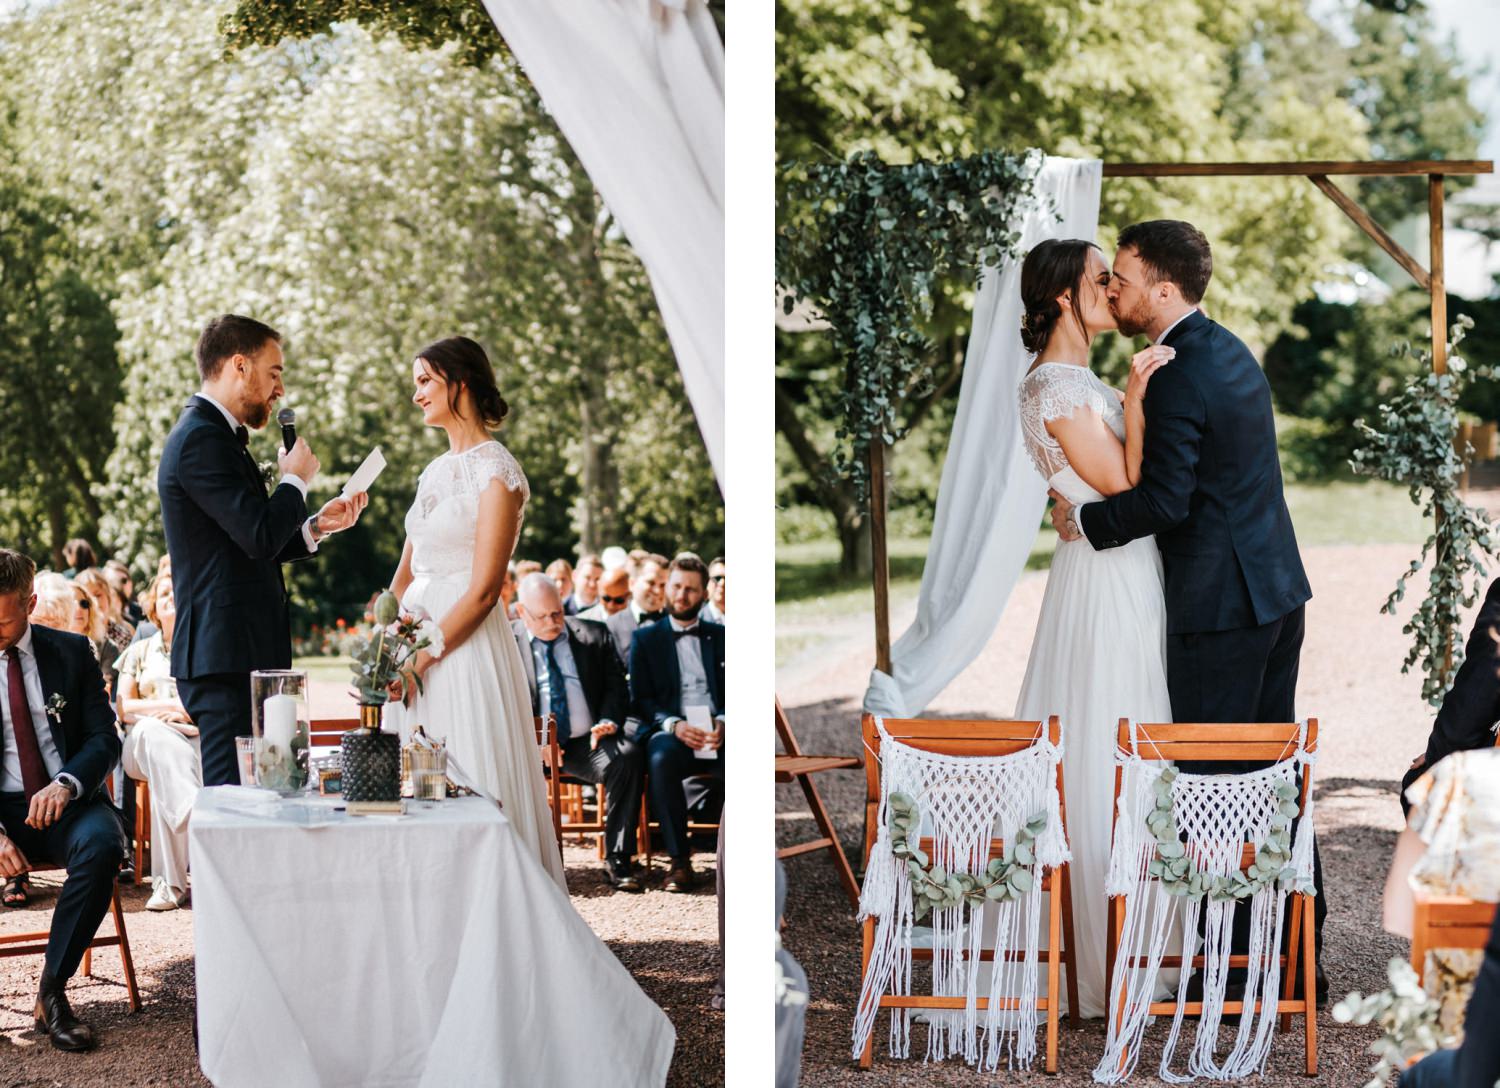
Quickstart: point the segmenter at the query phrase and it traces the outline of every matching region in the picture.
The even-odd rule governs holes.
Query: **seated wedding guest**
[[[622,548],[618,546],[609,546],[601,554],[601,561],[606,572],[628,565],[630,561],[629,554]]]
[[[92,568],[81,572],[74,578],[74,586],[83,590],[92,602],[92,612],[103,632],[102,637],[96,644],[100,664],[112,694],[116,662],[125,649],[133,641],[134,627],[125,622],[121,600],[101,569]]]
[[[61,631],[70,631],[76,611],[76,596],[69,581],[62,575],[49,571],[44,571],[36,573],[33,590],[36,600],[31,615],[31,623]]]
[[[507,618],[514,620],[516,617],[515,604],[518,579],[517,575],[516,564],[512,562],[507,565],[506,572],[500,588],[500,596]]]
[[[188,900],[188,823],[192,806],[202,784],[198,732],[184,708],[171,675],[170,652],[177,617],[170,572],[157,578],[147,599],[151,602],[150,617],[158,633],[131,646],[120,662],[120,710],[127,730],[121,758],[127,775],[150,784],[152,892],[145,909],[156,911],[174,910]]]
[[[723,557],[717,557],[709,565],[708,601],[704,605],[700,615],[702,619],[723,625],[725,621],[725,561]]]
[[[688,829],[689,800],[685,783],[694,791],[693,807],[714,815],[722,805],[724,770],[723,736],[725,660],[724,627],[698,618],[708,571],[699,559],[680,559],[671,564],[666,591],[669,617],[637,629],[632,640],[629,671],[636,712],[643,722],[637,740],[645,739],[652,806],[661,825],[670,864],[665,890],[677,892],[688,891],[695,882]],[[715,728],[710,732],[687,722],[689,707],[704,707]],[[715,757],[699,758],[698,751],[717,751]]]
[[[617,567],[602,574],[599,580],[599,598],[597,603],[580,613],[580,618],[603,622],[613,615],[627,608],[630,602],[630,577],[626,567]]]
[[[1491,583],[1471,629],[1466,645],[1466,655],[1436,716],[1424,753],[1415,758],[1401,780],[1400,797],[1404,813],[1410,809],[1405,795],[1410,786],[1427,770],[1453,752],[1494,746],[1496,742],[1496,725],[1500,718],[1500,577]]]
[[[569,614],[577,615],[594,606],[599,600],[599,584],[604,571],[602,562],[597,555],[591,553],[582,556],[573,572],[573,589],[571,595],[565,597],[565,606],[570,610]]]
[[[144,616],[144,612],[136,601],[132,577],[126,564],[117,559],[110,559],[103,564],[102,571],[121,599],[124,620],[133,628],[139,625]]]
[[[55,1048],[72,1051],[91,1049],[97,1042],[93,1031],[74,1017],[65,992],[109,905],[124,843],[122,827],[101,786],[121,750],[115,724],[96,662],[85,639],[32,624],[34,563],[17,552],[0,549],[0,778],[0,878],[13,879],[40,862],[62,865],[68,874],[53,910],[34,1018]]]
[[[71,580],[76,574],[95,567],[97,563],[95,552],[88,542],[80,538],[74,538],[65,543],[62,550],[64,560],[68,565],[68,569],[63,572],[64,576]]]
[[[626,676],[604,625],[564,615],[559,589],[545,574],[534,573],[521,580],[518,598],[519,620],[512,624],[530,688],[533,711],[538,716],[554,713],[566,773],[606,788],[605,822],[607,870],[611,884],[620,891],[637,892],[643,890],[633,862],[637,847],[637,820],[643,789],[643,752],[624,730],[629,715],[630,697]]]
[[[572,595],[574,591],[574,572],[570,563],[565,559],[560,558],[553,561],[545,569],[546,575],[554,582],[562,598],[565,614],[570,615],[575,615],[577,611],[576,607],[570,608],[569,603],[572,599]]]
[[[543,566],[539,561],[531,560],[519,560],[514,563],[515,577],[518,585],[521,580],[533,573],[543,572]]]
[[[1462,1043],[1455,1049],[1435,1051],[1399,1074],[1400,1088],[1490,1088],[1500,1082],[1500,1033],[1487,1028],[1500,1021],[1500,912],[1496,912],[1483,957],[1465,1013],[1465,1024],[1484,1025],[1486,1029],[1472,1029],[1465,1032]]]
[[[622,661],[628,662],[632,636],[637,628],[662,618],[666,601],[665,594],[669,564],[664,556],[645,554],[630,582],[631,599],[627,607],[611,614],[606,622],[614,638]]]

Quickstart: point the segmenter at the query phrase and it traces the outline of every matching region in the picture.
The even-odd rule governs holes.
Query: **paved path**
[[[1387,861],[1401,818],[1394,787],[1411,758],[1423,749],[1433,713],[1420,698],[1420,676],[1400,674],[1408,640],[1400,631],[1409,607],[1396,618],[1379,614],[1380,605],[1416,550],[1407,544],[1310,548],[1304,554],[1315,596],[1309,604],[1298,699],[1298,712],[1320,718],[1323,749],[1317,769],[1317,820],[1327,877],[1330,912],[1323,959],[1336,993],[1382,988],[1386,960],[1406,953],[1406,943],[1379,931],[1379,902]],[[850,1012],[858,987],[859,939],[852,912],[825,861],[815,856],[790,860],[786,944],[808,971],[812,991],[803,1083],[871,1086],[902,1083],[973,1085],[974,1074],[959,1062],[939,1066],[878,1060],[874,1074],[860,1074],[848,1061]],[[859,705],[874,656],[868,634],[790,664],[778,673],[778,689],[806,751],[859,754]],[[934,716],[1005,717],[1013,711],[1047,575],[1038,572],[1022,578],[985,650],[929,709]],[[1361,1084],[1371,1059],[1364,1053],[1373,1033],[1335,1025],[1326,1012],[1320,1018],[1322,1083],[1337,1088]],[[1102,1027],[1093,1021],[1076,1032],[1064,1030],[1062,1077],[1012,1074],[999,1078],[1003,1083],[1093,1083],[1087,1074],[1103,1049]],[[853,859],[862,827],[863,774],[839,771],[818,780]],[[778,836],[781,842],[810,837],[811,823],[799,790],[777,790]],[[1267,1085],[1307,1084],[1300,1074],[1300,1035],[1274,1053]],[[893,619],[898,636],[915,610],[910,605]],[[1425,584],[1425,572],[1405,603],[1413,607]],[[1132,1083],[1160,1084],[1154,1076],[1138,1075]]]

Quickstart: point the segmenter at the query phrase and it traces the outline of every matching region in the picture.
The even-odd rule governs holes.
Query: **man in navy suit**
[[[195,350],[202,390],[188,401],[162,452],[157,481],[178,613],[170,663],[184,707],[199,730],[204,787],[239,782],[234,737],[250,735],[250,672],[291,667],[288,597],[280,564],[314,555],[324,537],[354,525],[368,498],[364,494],[331,501],[309,518],[305,494],[321,465],[301,437],[290,451],[278,449],[282,479],[270,493],[247,446],[249,429],[264,428],[283,393],[281,335],[263,323],[235,315],[222,315],[205,326]]]
[[[671,863],[665,887],[667,891],[686,892],[695,883],[688,829],[688,801],[685,782],[692,777],[694,789],[702,786],[702,775],[712,776],[712,797],[703,800],[722,802],[724,771],[723,737],[725,660],[724,627],[698,618],[706,590],[708,573],[701,559],[687,554],[669,564],[666,592],[668,616],[634,631],[630,653],[630,680],[637,714],[643,722],[637,739],[646,745],[650,794]],[[706,707],[713,727],[711,732],[688,723],[688,707]],[[713,758],[698,758],[699,751],[716,753]]]
[[[1294,722],[1295,690],[1304,633],[1304,605],[1311,595],[1283,492],[1269,386],[1254,356],[1238,338],[1197,309],[1213,271],[1208,240],[1190,223],[1163,219],[1129,226],[1120,236],[1107,296],[1121,334],[1146,337],[1175,349],[1175,357],[1152,375],[1144,401],[1146,424],[1140,479],[1137,487],[1076,509],[1056,495],[1053,521],[1065,541],[1084,536],[1097,551],[1115,547],[1154,534],[1161,553],[1165,577],[1167,680],[1174,719],[1179,722]],[[1188,772],[1215,773],[1250,770],[1259,764],[1181,763]],[[1236,911],[1236,951],[1248,944],[1248,910]],[[1318,940],[1325,911],[1320,865],[1316,865]]]
[[[37,600],[33,591],[34,563],[21,554],[0,548],[0,761],[0,879],[22,875],[34,862],[62,865],[68,874],[54,911],[34,1015],[38,1030],[46,1031],[54,1048],[71,1051],[89,1050],[97,1044],[93,1031],[74,1017],[64,992],[110,905],[112,889],[124,845],[123,828],[102,787],[122,749],[99,667],[87,638],[30,624],[29,615]]]

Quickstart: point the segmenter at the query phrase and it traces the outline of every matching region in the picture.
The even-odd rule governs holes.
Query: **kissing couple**
[[[1120,234],[1111,268],[1093,242],[1075,239],[1044,240],[1025,257],[1021,273],[1023,345],[1035,357],[1018,390],[1024,446],[1055,502],[1051,517],[1059,538],[1016,711],[1018,719],[1061,718],[1076,906],[1078,988],[1082,1015],[1103,1016],[1107,1002],[1105,880],[1110,849],[1115,739],[1118,721],[1212,723],[1291,722],[1309,588],[1284,496],[1269,384],[1245,343],[1198,308],[1212,275],[1211,247],[1202,232],[1185,221],[1159,220],[1131,225]],[[1089,350],[1096,335],[1112,331],[1152,341],[1133,357],[1126,390],[1113,390],[1089,369]],[[1257,765],[1180,763],[1190,774],[1251,770]],[[1248,948],[1248,909],[1236,911],[1234,950]],[[1316,869],[1318,944],[1325,912],[1320,864]]]

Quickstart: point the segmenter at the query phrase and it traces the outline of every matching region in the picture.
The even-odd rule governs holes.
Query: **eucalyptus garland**
[[[1042,155],[990,152],[947,162],[918,161],[907,165],[889,165],[867,151],[838,163],[788,165],[781,173],[784,206],[792,211],[776,238],[777,278],[787,313],[804,300],[827,321],[846,365],[846,380],[837,402],[835,469],[852,480],[862,499],[867,493],[868,467],[863,454],[875,439],[890,445],[900,436],[896,410],[907,396],[924,394],[932,385],[934,362],[924,327],[942,278],[957,274],[978,280],[983,268],[1018,255],[1020,236],[1014,225],[1031,202]]]
[[[1236,870],[1227,875],[1209,874],[1188,856],[1173,812],[1172,786],[1179,772],[1171,765],[1162,771],[1155,784],[1155,804],[1145,823],[1157,842],[1157,856],[1148,864],[1148,872],[1158,879],[1170,895],[1196,898],[1206,896],[1215,900],[1245,899],[1279,881],[1299,892],[1313,894],[1311,879],[1298,880],[1296,871],[1291,864],[1291,823],[1299,814],[1298,787],[1284,782],[1276,785],[1277,806],[1266,841],[1257,850],[1254,862],[1245,870]]]
[[[1472,450],[1455,448],[1459,398],[1474,378],[1494,378],[1495,372],[1489,367],[1472,366],[1453,352],[1475,323],[1463,314],[1452,328],[1447,372],[1440,375],[1431,372],[1431,355],[1403,342],[1392,353],[1417,359],[1424,372],[1381,408],[1376,426],[1357,419],[1354,425],[1367,442],[1355,451],[1350,465],[1356,473],[1407,484],[1412,502],[1435,524],[1418,557],[1402,575],[1380,611],[1394,615],[1410,580],[1432,556],[1427,595],[1402,629],[1413,640],[1401,672],[1420,662],[1424,673],[1423,696],[1432,706],[1440,705],[1464,656],[1463,641],[1449,637],[1462,624],[1461,610],[1474,604],[1479,591],[1479,579],[1485,572],[1480,555],[1496,557],[1496,541],[1482,512],[1464,503],[1459,488],[1465,460]]]
[[[888,820],[893,856],[906,862],[911,881],[916,921],[923,920],[931,910],[949,908],[965,903],[975,907],[1015,898],[1032,890],[1035,882],[1029,867],[1035,864],[1035,841],[1047,826],[1047,813],[1038,813],[1016,830],[1000,858],[991,859],[982,875],[945,871],[942,867],[930,864],[929,856],[919,846],[921,813],[916,801],[908,795],[896,791],[888,799]]]
[[[1408,960],[1393,957],[1388,963],[1387,972],[1390,985],[1387,989],[1366,996],[1357,991],[1351,992],[1332,1008],[1332,1016],[1337,1023],[1364,1026],[1374,1022],[1384,1033],[1370,1045],[1369,1052],[1379,1060],[1370,1070],[1372,1077],[1362,1088],[1381,1088],[1413,1059],[1438,1049],[1457,1045],[1458,1040],[1448,1035],[1441,1025],[1441,1003],[1426,993],[1421,980]]]

